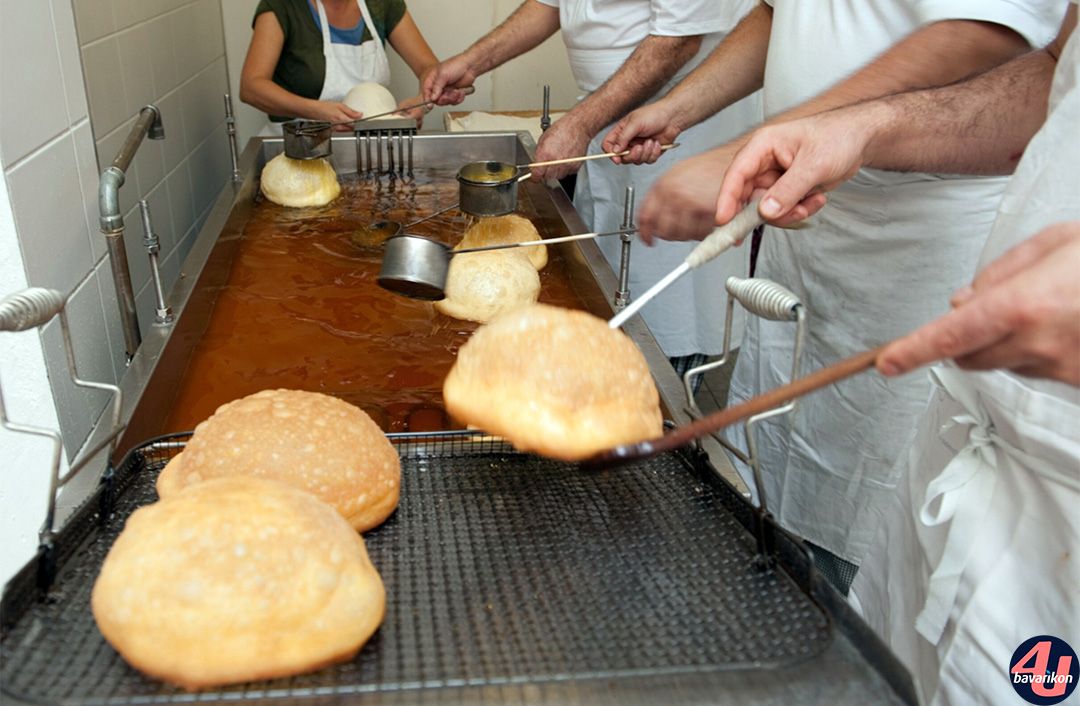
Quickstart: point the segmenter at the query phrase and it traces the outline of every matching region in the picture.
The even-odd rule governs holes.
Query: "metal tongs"
[[[307,135],[316,134],[324,129],[345,125],[353,125],[362,122],[402,113],[418,108],[428,108],[436,104],[437,100],[429,100],[409,106],[400,107],[385,112],[363,117],[353,120],[335,122],[319,121],[313,121],[298,128],[296,133]],[[472,94],[476,89],[472,86],[461,89],[466,95]]]

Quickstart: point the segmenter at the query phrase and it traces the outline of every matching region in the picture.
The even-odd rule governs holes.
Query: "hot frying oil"
[[[363,408],[385,431],[428,431],[460,427],[443,410],[441,385],[459,349],[478,325],[438,314],[430,303],[407,299],[380,288],[376,281],[381,262],[382,248],[360,245],[355,235],[361,227],[380,220],[393,220],[405,224],[457,203],[457,184],[452,170],[418,170],[413,180],[342,175],[342,194],[334,203],[322,208],[289,209],[260,198],[244,230],[225,287],[220,291],[207,325],[184,374],[165,431],[191,430],[223,403],[268,388],[302,389],[330,394]],[[541,302],[582,309],[556,247],[549,249],[549,263],[541,273]],[[455,209],[407,229],[411,232],[456,245],[472,218]],[[539,217],[526,189],[520,189],[518,213],[531,219],[545,238],[565,235],[565,227],[556,219]]]

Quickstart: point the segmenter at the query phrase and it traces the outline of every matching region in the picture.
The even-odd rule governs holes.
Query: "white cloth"
[[[766,229],[756,273],[789,287],[806,305],[809,321],[802,369],[813,370],[901,335],[946,312],[950,294],[970,280],[1007,180],[864,170],[830,195],[830,203],[805,231]],[[898,480],[897,459],[907,450],[913,436],[916,415],[924,409],[930,386],[923,374],[888,380],[865,374],[839,383],[801,400],[795,414],[760,424],[757,438],[768,503],[782,525],[848,561],[860,564]],[[949,18],[976,18],[998,22],[1041,44],[1054,36],[1064,10],[1059,0],[879,0],[831,0],[827,3],[776,0],[763,94],[768,114],[796,105],[856,71],[922,25]],[[743,400],[789,381],[793,326],[749,318],[731,386],[732,401]],[[752,488],[750,469],[740,464],[740,473]],[[743,444],[742,433],[732,433],[732,442]]]
[[[592,92],[615,73],[643,40],[651,35],[672,36],[705,34],[700,51],[656,94],[662,96],[699,64],[754,5],[753,0],[716,2],[712,0],[539,0],[559,9],[561,30],[575,78],[582,91]],[[604,159],[588,162],[580,169],[573,203],[589,229],[600,231],[617,230],[622,223],[625,186],[634,186],[638,204],[658,177],[677,163],[738,136],[761,120],[760,96],[755,93],[678,136],[680,147],[666,154],[654,165],[621,166]],[[736,248],[682,278],[644,308],[641,314],[667,357],[701,354],[721,353],[726,299],[724,283],[729,275],[747,276],[750,248]],[[631,248],[630,283],[631,298],[640,294],[680,264],[696,243],[661,242],[649,248],[636,239]],[[616,273],[620,264],[620,240],[614,237],[596,241]],[[607,126],[590,143],[588,153],[602,152],[601,141],[613,126]],[[741,317],[735,323],[733,341],[741,334]]]
[[[372,39],[357,45],[332,43],[330,35],[330,24],[321,0],[315,0],[319,16],[325,67],[324,83],[318,100],[342,101],[352,88],[361,83],[372,82],[389,87],[391,77],[387,55],[375,29],[375,25],[364,0],[357,0],[365,26],[370,31]],[[269,121],[260,131],[258,136],[282,136],[281,124]]]
[[[583,91],[593,92],[616,71],[647,36],[725,35],[756,5],[755,0],[589,0],[538,0],[544,4],[559,9],[561,32],[575,80]],[[678,72],[675,83],[690,72],[708,53],[704,50]]]
[[[1080,640],[1080,565],[1076,556],[1080,527],[1080,390],[1062,383],[1021,378],[1005,372],[967,373],[949,367],[935,370],[935,393],[907,460],[900,463],[907,473],[852,587],[852,601],[912,672],[925,704],[1020,703],[1007,679],[1012,652],[1027,638],[1050,633],[1075,646]],[[1047,122],[1028,146],[1008,188],[980,263],[980,268],[1051,223],[1080,219],[1080,139],[1080,32],[1074,32],[1057,66]]]

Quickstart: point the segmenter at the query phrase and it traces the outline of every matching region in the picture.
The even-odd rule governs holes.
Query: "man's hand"
[[[568,114],[555,122],[544,132],[537,146],[535,161],[546,161],[586,155],[592,135],[573,119],[573,114]],[[533,168],[532,173],[533,180],[560,179],[569,174],[577,172],[580,168],[581,162]]]
[[[611,158],[616,164],[626,163],[633,164],[654,163],[663,154],[660,150],[661,145],[673,143],[683,129],[678,123],[670,108],[670,103],[661,100],[637,109],[623,117],[603,139],[603,148],[605,152],[620,152],[630,149],[630,155]]]
[[[961,368],[977,370],[1003,368],[1025,376],[1053,379],[1080,386],[1080,257],[1080,220],[1051,226],[1004,254],[981,272],[970,287],[960,290],[953,298],[954,310],[887,347],[878,360],[878,367],[885,375],[898,375],[942,358],[953,358]]]
[[[871,133],[869,116],[858,120],[862,109],[856,108],[828,112],[821,115],[759,128],[734,158],[723,179],[716,208],[716,222],[722,225],[734,217],[755,192],[765,188],[759,208],[762,217],[773,224],[782,226],[806,219],[826,204],[825,192],[835,188],[855,174],[865,161],[865,152]]]
[[[733,148],[724,146],[680,162],[657,181],[647,194],[638,215],[639,236],[649,245],[654,237],[666,240],[686,240],[701,239],[710,234],[715,227],[716,206],[720,181],[733,155]]]
[[[437,101],[437,105],[456,105],[461,103],[466,95],[461,89],[472,86],[478,75],[463,55],[459,54],[443,62],[428,70],[420,83],[424,101]]]

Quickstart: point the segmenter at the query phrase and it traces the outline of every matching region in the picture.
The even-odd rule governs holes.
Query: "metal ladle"
[[[459,204],[455,203],[428,215],[403,225],[399,222],[391,220],[380,220],[358,228],[350,237],[351,243],[364,248],[376,248],[381,247],[391,238],[399,235],[406,229],[457,208]]]
[[[514,212],[517,206],[517,184],[532,177],[531,168],[558,165],[628,155],[630,150],[611,152],[534,162],[518,165],[492,160],[467,163],[458,170],[457,177],[459,184],[459,203],[463,212],[480,217],[499,216]],[[661,146],[662,151],[676,148],[679,142]]]
[[[403,233],[390,238],[386,241],[380,273],[377,280],[379,285],[391,291],[412,298],[431,301],[443,299],[451,256],[460,254],[512,248],[555,244],[633,232],[637,229],[624,229],[610,232],[578,234],[543,240],[491,245],[453,251],[449,246],[429,238]]]

